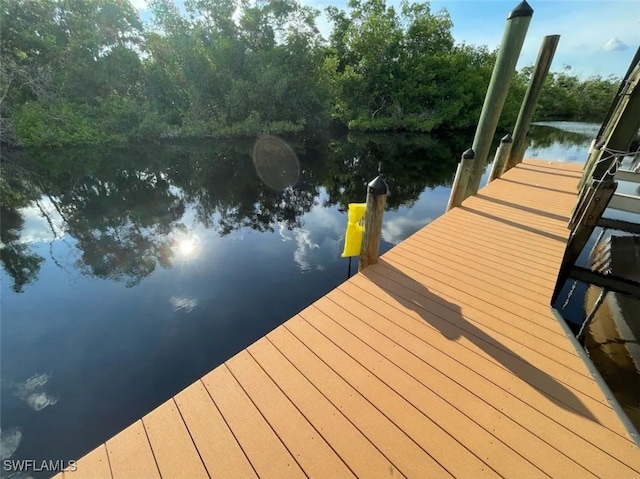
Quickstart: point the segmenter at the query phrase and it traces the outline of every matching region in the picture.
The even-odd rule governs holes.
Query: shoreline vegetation
[[[470,130],[475,127],[496,57],[496,50],[456,42],[451,33],[452,22],[446,10],[432,11],[429,4],[403,1],[397,9],[387,5],[384,0],[350,0],[345,11],[329,6],[325,12],[333,27],[328,39],[321,36],[317,26],[319,11],[292,0],[253,1],[241,0],[187,0],[179,7],[170,0],[149,0],[150,21],[144,23],[129,0],[6,0],[1,3],[0,126],[2,144],[42,147],[198,138],[222,138],[335,130],[421,133]],[[619,78],[597,76],[581,79],[567,67],[548,76],[535,120],[602,120],[617,90]],[[528,66],[516,72],[501,119],[501,127],[513,126],[533,67]]]

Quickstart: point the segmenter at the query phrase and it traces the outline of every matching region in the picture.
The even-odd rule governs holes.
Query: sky
[[[534,12],[517,68],[534,64],[541,41],[545,35],[560,34],[561,38],[551,69],[555,71],[562,70],[565,65],[571,66],[573,73],[583,77],[594,75],[623,77],[640,42],[640,0],[528,0]],[[477,45],[485,45],[493,49],[499,46],[508,13],[518,4],[520,0],[433,0],[430,5],[434,12],[444,8],[449,12],[454,25],[452,32],[456,41]],[[329,5],[345,9],[348,0],[300,0],[302,4],[310,5],[322,11]],[[322,34],[327,38],[332,27],[323,14],[317,21]],[[143,19],[147,19],[146,0],[131,0],[133,5],[140,10]],[[400,0],[387,0],[388,5],[399,5]],[[179,4],[183,0],[173,0]]]

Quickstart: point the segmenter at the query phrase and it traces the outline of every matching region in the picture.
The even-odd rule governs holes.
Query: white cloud
[[[11,430],[5,431],[0,430],[0,460],[8,459],[14,454],[18,447],[22,437],[22,433],[20,429],[16,428],[12,428]]]
[[[629,47],[628,46],[616,37],[613,37],[606,42],[603,47],[605,51],[621,51],[625,50]]]
[[[130,0],[130,2],[134,8],[138,9],[139,10],[146,10],[147,8],[147,1],[145,0]]]
[[[279,234],[283,242],[288,241],[292,239],[293,238],[289,236],[287,227],[285,223],[281,222],[277,224],[279,229]]]
[[[65,225],[64,221],[48,198],[42,198],[35,205],[19,209],[24,219],[24,225],[20,233],[20,243],[26,243],[49,242],[63,237],[65,232]]]
[[[27,403],[33,410],[38,411],[42,410],[48,406],[54,405],[58,402],[58,398],[50,396],[47,392],[37,392],[32,394],[31,394],[25,399]]]
[[[337,215],[331,209],[317,206],[303,217],[305,223],[308,228],[296,228],[289,231],[283,223],[279,224],[279,234],[283,241],[295,241],[296,247],[293,253],[294,261],[302,271],[323,270],[323,264],[332,259],[337,260],[340,255],[345,225],[340,223],[347,220],[345,215]]]
[[[312,269],[313,263],[309,258],[313,249],[319,249],[319,245],[311,240],[311,234],[308,230],[296,229],[294,231],[294,235],[297,246],[294,252],[294,260],[301,270],[306,271]]]
[[[305,225],[312,225],[311,229],[315,230],[321,228],[323,228],[339,234],[343,234],[346,227],[346,215],[343,214],[337,215],[334,210],[320,206],[315,206],[311,211],[304,216],[304,221]]]
[[[602,47],[616,39],[611,38],[612,30],[611,25],[615,25],[615,32],[631,44],[640,43],[640,32],[637,15],[630,15],[634,2],[618,2],[610,3],[611,7],[603,9],[599,2],[576,2],[567,4],[579,6],[571,14],[571,25],[580,25],[580,29],[567,26],[566,17],[553,18],[549,15],[532,23],[523,51],[522,60],[518,65],[533,64],[537,54],[543,35],[558,33],[561,37],[552,66],[552,71],[560,70],[563,65],[572,65],[571,73],[583,76],[597,74],[605,76],[611,75],[622,76],[627,68],[632,56],[632,52],[612,57],[606,53],[612,51]],[[623,50],[624,44],[622,44],[615,51]]]
[[[432,221],[432,218],[412,218],[401,216],[403,217],[397,217],[385,222],[382,229],[382,238],[387,242],[393,244],[397,244]]]
[[[301,234],[296,233],[296,240],[297,246],[294,252],[294,260],[298,266],[303,272],[315,270],[322,271],[326,270],[324,264],[332,261],[338,261],[342,248],[342,237],[336,238],[326,235],[320,242],[314,242],[308,232]]]
[[[49,406],[55,405],[59,399],[48,394],[44,389],[45,386],[51,377],[51,374],[37,374],[27,379],[24,383],[17,384],[17,395],[22,399],[35,411],[39,411]]]
[[[19,391],[29,392],[40,387],[44,387],[50,378],[50,374],[37,374],[27,379],[24,383],[23,383],[18,386]]]
[[[190,313],[192,311],[197,307],[199,303],[197,299],[185,296],[171,296],[169,299],[170,304],[172,305],[175,311],[182,311],[186,313]]]

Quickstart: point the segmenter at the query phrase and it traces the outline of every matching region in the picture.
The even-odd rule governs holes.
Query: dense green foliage
[[[550,74],[547,78],[538,107],[539,118],[557,120],[572,120],[601,122],[616,95],[621,80],[612,77],[604,78],[597,76],[588,78],[582,81],[576,76],[570,74],[570,68],[566,67],[564,71]]]
[[[426,131],[442,126],[450,128],[468,127],[477,121],[477,105],[481,105],[494,61],[494,55],[484,49],[455,44],[450,31],[453,24],[445,11],[432,14],[428,3],[416,4],[403,3],[399,13],[392,7],[386,7],[384,0],[371,0],[364,2],[353,0],[347,13],[330,7],[329,14],[335,25],[330,41],[329,58],[333,60],[335,82],[337,89],[333,115],[353,128],[368,130],[387,130],[392,129]]]
[[[1,34],[0,101],[3,141],[9,141],[12,130],[25,145],[89,144],[136,139],[236,136],[324,129],[333,122],[357,130],[386,130],[419,131],[469,129],[476,123],[497,53],[486,48],[456,43],[451,33],[452,23],[447,11],[432,12],[428,3],[402,2],[398,9],[386,5],[385,0],[350,0],[346,10],[329,7],[326,12],[334,27],[328,39],[322,38],[317,27],[318,11],[292,0],[187,0],[180,9],[170,0],[150,0],[151,23],[145,25],[128,0],[4,0],[0,7]],[[583,81],[565,71],[550,76],[540,106],[539,119],[601,119],[614,95],[617,80],[596,77]],[[530,70],[525,69],[516,76],[501,121],[506,128],[513,125]]]

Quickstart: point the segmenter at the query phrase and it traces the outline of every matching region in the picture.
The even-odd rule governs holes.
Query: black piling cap
[[[462,159],[475,159],[475,153],[473,149],[471,148],[469,148],[469,149],[462,153]]]
[[[501,143],[512,143],[513,140],[511,134],[507,134],[501,139]]]
[[[368,192],[377,195],[384,195],[388,194],[388,186],[383,177],[382,168],[382,162],[379,162],[378,167],[378,176],[368,184],[367,188]]]
[[[524,0],[514,8],[508,15],[507,20],[518,17],[532,17],[534,12],[533,8],[526,2],[528,1]]]
[[[368,184],[368,192],[375,195],[386,195],[388,192],[388,186],[380,174],[377,177]]]

